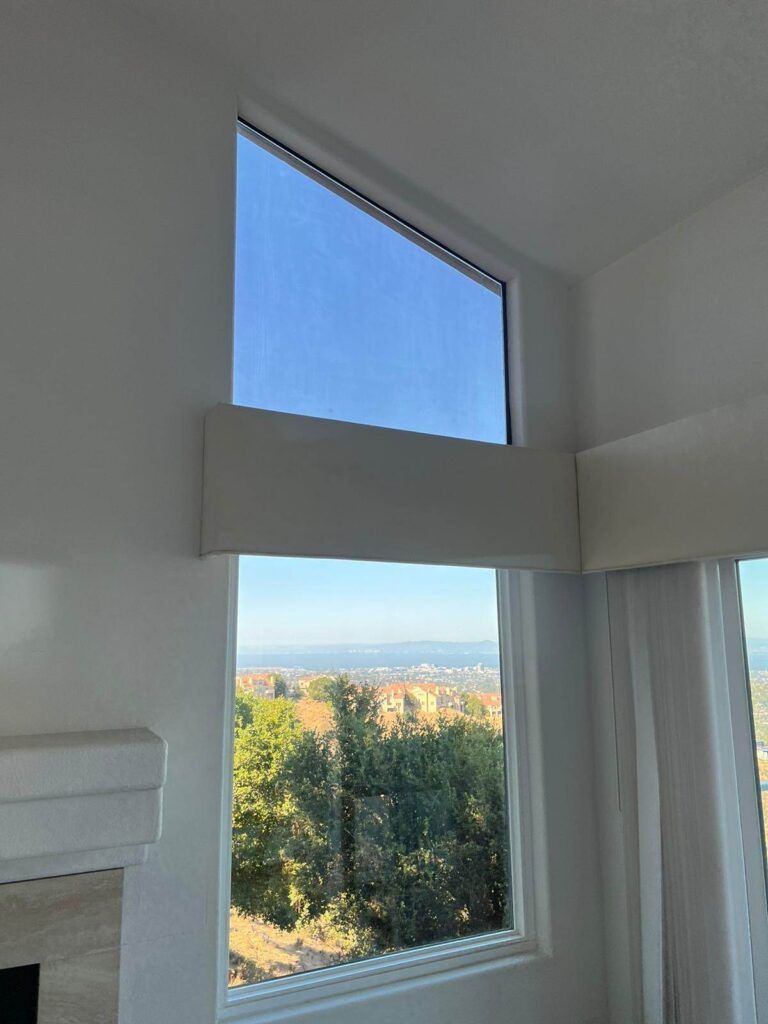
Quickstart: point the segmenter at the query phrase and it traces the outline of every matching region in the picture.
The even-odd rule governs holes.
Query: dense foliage
[[[240,692],[237,697],[235,744],[232,879],[232,904],[241,912],[287,929],[313,920],[337,931],[351,955],[363,955],[501,928],[509,922],[502,735],[481,718],[463,716],[441,717],[429,723],[410,713],[384,725],[375,689],[355,686],[344,675],[324,683],[324,696],[333,711],[333,729],[322,735],[301,727],[294,702],[284,698],[264,699]]]

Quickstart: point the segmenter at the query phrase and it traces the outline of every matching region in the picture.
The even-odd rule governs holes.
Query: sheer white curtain
[[[608,573],[607,580],[615,686],[627,688],[634,711],[633,739],[636,745],[640,864],[637,880],[642,920],[645,1022],[672,1024],[754,1024],[756,1018],[748,913],[727,678],[726,638],[717,563],[689,563]]]

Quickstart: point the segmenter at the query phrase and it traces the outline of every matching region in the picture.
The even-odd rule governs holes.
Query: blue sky
[[[500,443],[506,440],[502,298],[272,155],[248,138],[238,138],[234,401],[239,404]],[[482,640],[496,637],[495,573],[485,570],[294,559],[242,558],[240,573],[238,644],[244,646],[296,643],[386,642],[404,640]]]
[[[416,566],[381,563],[260,557],[240,557],[238,646],[269,648],[273,645],[387,642],[430,640],[493,640],[498,635],[494,570],[435,566]]]
[[[496,294],[261,148],[248,138],[238,138],[238,158],[234,401],[240,404],[495,442],[505,442],[505,409],[502,299]]]
[[[743,560],[739,565],[745,632],[747,638],[768,639],[768,559]]]

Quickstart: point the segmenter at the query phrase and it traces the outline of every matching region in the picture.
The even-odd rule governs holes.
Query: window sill
[[[218,1022],[243,1022],[249,1024],[260,1024],[299,1010],[310,1012],[324,1003],[354,996],[385,985],[392,990],[450,972],[452,978],[482,970],[495,969],[516,962],[528,961],[540,955],[538,943],[511,930],[499,933],[448,942],[416,950],[409,950],[359,962],[332,967],[228,990],[218,1014]]]

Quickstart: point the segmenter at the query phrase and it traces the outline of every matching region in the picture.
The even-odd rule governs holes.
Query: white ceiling
[[[436,199],[475,228],[574,278],[588,275],[760,171],[768,162],[768,2],[759,0],[334,0],[130,0],[131,8],[146,7],[177,34],[191,36],[225,56],[252,97],[281,105]]]

